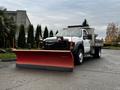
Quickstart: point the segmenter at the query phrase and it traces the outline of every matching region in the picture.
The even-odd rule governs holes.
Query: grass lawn
[[[0,53],[0,59],[15,59],[16,57],[17,56],[13,53]]]

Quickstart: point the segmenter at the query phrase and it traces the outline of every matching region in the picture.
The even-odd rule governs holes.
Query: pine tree
[[[34,44],[34,30],[33,25],[29,25],[28,28],[28,34],[27,43],[29,46],[29,48],[33,48]]]
[[[10,47],[14,48],[16,46],[15,42],[16,43],[15,39],[16,29],[16,25],[14,21],[13,22],[13,17],[12,17],[8,20],[10,20],[9,24],[10,22],[9,26],[10,24],[10,30],[9,37],[10,41],[9,39],[10,43]]]
[[[55,36],[58,32],[58,29],[55,34]]]
[[[5,13],[6,12],[6,8],[2,8],[2,10],[0,7],[0,47],[3,48],[9,48],[10,46],[13,47],[12,43],[13,45],[13,41],[12,41],[14,36],[13,33],[15,33],[15,28],[16,30],[15,26],[16,27],[15,23],[14,23],[12,18],[7,16]],[[15,40],[14,41],[15,43]]]
[[[53,37],[53,31],[51,29],[50,33],[50,37]]]
[[[23,48],[27,47],[26,46],[26,42],[24,41],[26,41],[25,36],[25,30],[24,25],[21,25],[20,27],[18,39],[18,47]]]
[[[0,8],[0,48],[6,48],[8,39],[9,39],[8,36],[8,30],[7,26],[9,25],[6,25],[6,22],[9,21],[5,19],[7,19],[4,13],[6,10],[4,9],[1,10]]]
[[[44,39],[48,37],[48,30],[46,26],[44,32],[43,37]]]
[[[85,18],[82,24],[83,27],[89,27],[89,25],[86,19]]]
[[[37,25],[36,32],[35,36],[36,46],[39,47],[39,43],[41,37],[42,39],[42,35],[41,26],[40,25]]]
[[[0,48],[3,48],[4,47],[5,37],[4,27],[3,22],[3,17],[0,16]]]

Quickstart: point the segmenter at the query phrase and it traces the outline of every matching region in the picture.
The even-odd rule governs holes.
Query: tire
[[[101,56],[101,49],[99,48],[95,48],[95,54],[92,56],[95,58],[100,58]]]
[[[83,58],[84,60],[83,56],[84,58],[83,51],[84,50],[80,49],[76,52],[78,53],[75,53],[74,57],[75,61],[75,65],[79,65],[83,63]]]

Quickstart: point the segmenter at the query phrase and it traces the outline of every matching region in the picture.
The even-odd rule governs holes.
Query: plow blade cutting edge
[[[16,66],[19,67],[34,68],[42,69],[47,70],[52,70],[67,71],[73,71],[74,65],[74,61],[73,56],[71,52],[72,51],[64,50],[60,51],[62,50],[19,50],[13,49],[13,51],[16,55],[17,59],[16,62]]]

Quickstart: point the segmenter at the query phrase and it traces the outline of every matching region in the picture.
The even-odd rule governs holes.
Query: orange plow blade
[[[22,67],[35,68],[43,69],[52,70],[68,71],[73,71],[74,65],[74,61],[73,56],[71,52],[72,51],[62,50],[63,51],[59,50],[19,50],[13,49],[13,53],[14,51],[17,57],[16,64],[18,67]]]

